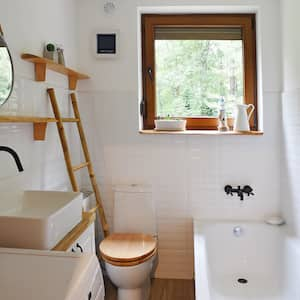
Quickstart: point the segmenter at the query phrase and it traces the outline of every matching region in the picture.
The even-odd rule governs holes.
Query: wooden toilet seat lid
[[[109,262],[116,263],[133,263],[137,262],[140,263],[153,256],[156,252],[157,242],[155,238],[150,235],[142,234],[115,233],[114,233],[103,240],[100,244],[99,248],[103,259]]]

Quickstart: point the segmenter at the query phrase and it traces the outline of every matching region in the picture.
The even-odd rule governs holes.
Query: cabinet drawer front
[[[72,245],[67,251],[69,252],[80,253],[95,253],[95,234],[94,223],[90,225],[82,234]]]

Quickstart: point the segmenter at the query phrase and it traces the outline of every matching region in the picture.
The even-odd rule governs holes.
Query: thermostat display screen
[[[100,54],[116,54],[116,34],[97,34],[97,53]]]

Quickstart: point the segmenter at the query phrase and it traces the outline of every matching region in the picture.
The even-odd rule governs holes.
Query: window
[[[229,122],[231,124],[235,104],[240,103],[254,104],[256,108],[255,113],[250,121],[251,130],[257,130],[257,103],[256,68],[255,15],[251,14],[219,14],[201,15],[197,14],[187,15],[164,15],[144,14],[142,19],[143,91],[142,109],[144,129],[154,129],[154,119],[161,117],[178,117],[187,119],[187,129],[217,130],[217,118],[220,99],[224,98]]]

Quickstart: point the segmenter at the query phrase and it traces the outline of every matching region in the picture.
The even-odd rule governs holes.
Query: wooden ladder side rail
[[[62,146],[68,174],[71,182],[72,187],[74,192],[79,192],[79,187],[77,183],[75,175],[72,168],[72,165],[70,153],[64,128],[63,123],[57,101],[54,89],[50,87],[47,91],[49,95],[51,102],[53,110],[54,115],[57,121],[57,123],[56,123],[60,139]]]
[[[88,148],[82,124],[78,107],[76,96],[73,92],[71,95],[72,105],[76,119],[76,121],[81,142],[85,158],[85,162],[77,166],[72,166],[71,157],[63,124],[64,120],[61,116],[54,89],[50,88],[51,89],[47,89],[51,102],[59,134],[59,135],[63,150],[66,166],[71,183],[73,191],[80,192],[74,172],[86,167],[88,168],[89,175],[92,187],[94,191],[98,210],[101,223],[105,237],[109,235],[109,228],[106,219],[99,190],[92,165]]]
[[[79,122],[77,122],[77,126],[82,146],[83,152],[85,157],[85,161],[89,164],[87,164],[88,171],[92,186],[93,189],[95,194],[96,204],[97,202],[98,211],[105,237],[109,235],[109,229],[106,218],[99,190],[91,160],[85,135],[81,120],[80,114],[76,97],[75,93],[71,93],[70,95],[74,113],[75,118],[79,120]]]

